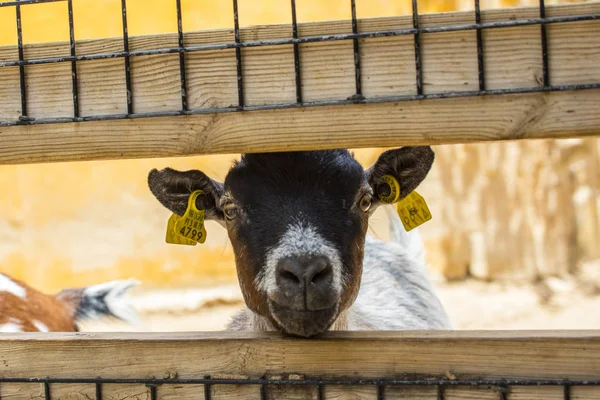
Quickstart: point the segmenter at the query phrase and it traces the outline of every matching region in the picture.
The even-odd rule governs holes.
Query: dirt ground
[[[472,280],[454,283],[435,283],[437,291],[456,329],[485,330],[562,329],[600,329],[600,296],[596,285],[583,285],[573,280],[564,280],[554,279],[543,284],[515,286],[515,284],[489,283]],[[229,320],[243,305],[240,292],[236,285],[216,288],[179,291],[150,291],[133,295],[131,299],[141,318],[140,323],[134,327],[112,322],[101,322],[89,323],[81,328],[85,331],[215,331],[224,329]]]

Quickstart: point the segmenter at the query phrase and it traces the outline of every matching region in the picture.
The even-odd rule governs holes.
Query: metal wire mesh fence
[[[541,387],[560,388],[563,400],[571,400],[573,389],[579,387],[600,387],[600,380],[545,380],[541,379],[515,380],[464,379],[454,380],[436,378],[404,379],[311,379],[297,380],[275,379],[217,379],[207,376],[199,379],[109,379],[95,378],[91,379],[65,378],[32,378],[28,379],[8,378],[0,378],[0,383],[38,383],[43,385],[44,400],[52,400],[52,385],[69,384],[80,384],[95,385],[95,400],[103,400],[103,384],[116,384],[129,385],[134,384],[143,385],[148,388],[150,400],[155,400],[159,398],[157,388],[167,385],[202,385],[204,390],[196,395],[203,395],[204,400],[218,400],[219,396],[213,394],[213,386],[218,385],[244,385],[258,386],[260,392],[259,399],[264,400],[270,398],[269,389],[273,387],[312,388],[318,400],[327,400],[326,387],[337,386],[349,386],[374,387],[376,391],[376,399],[381,400],[386,400],[386,393],[392,389],[397,389],[401,391],[406,388],[434,388],[437,400],[443,400],[447,397],[446,392],[449,388],[463,387],[485,389],[496,394],[498,400],[509,400],[511,391],[514,387]]]
[[[146,50],[130,51],[128,29],[127,0],[121,0],[123,51],[82,55],[77,55],[72,0],[19,0],[0,3],[0,7],[16,7],[18,60],[0,62],[0,67],[19,67],[20,115],[16,120],[0,120],[0,126],[102,120],[213,113],[364,103],[387,102],[473,96],[596,89],[600,87],[598,82],[553,85],[549,53],[548,24],[588,21],[600,19],[600,14],[571,15],[551,17],[547,16],[544,0],[539,0],[539,17],[506,21],[482,22],[480,0],[474,0],[474,23],[467,24],[421,27],[417,0],[412,0],[412,28],[367,32],[359,32],[355,0],[349,0],[352,18],[352,32],[344,34],[299,37],[295,0],[291,0],[291,16],[292,38],[246,41],[241,40],[237,0],[233,0],[233,42],[227,43],[184,46],[181,0],[176,0],[178,37],[177,46]],[[490,89],[486,87],[486,70],[483,31],[489,29],[515,27],[537,24],[540,28],[541,46],[542,83],[535,86]],[[421,57],[421,35],[457,31],[475,31],[477,47],[478,90],[423,93],[423,65],[426,61]],[[416,93],[369,97],[364,96],[362,85],[360,39],[413,35]],[[299,44],[328,41],[353,41],[353,48],[355,93],[347,98],[312,101],[303,101],[302,78],[301,69],[302,57]],[[295,81],[295,102],[249,105],[245,103],[242,48],[292,45]],[[237,104],[226,107],[189,108],[185,61],[187,53],[226,49],[235,49],[237,84]],[[132,57],[179,53],[181,105],[179,110],[152,112],[136,112],[133,92],[136,86],[132,84],[131,61]],[[77,61],[123,58],[126,93],[126,113],[81,116],[80,110]],[[64,2],[68,4],[70,56],[25,59],[23,40],[21,6],[41,3]],[[28,114],[26,66],[53,63],[71,63],[73,117],[53,117],[35,118]]]

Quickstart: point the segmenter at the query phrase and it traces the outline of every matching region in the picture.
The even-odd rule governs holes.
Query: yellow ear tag
[[[176,214],[172,214],[169,219],[167,225],[165,242],[170,244],[174,244],[196,246],[197,242],[185,238],[177,234],[175,230],[175,226],[176,222],[182,218]]]
[[[385,175],[380,178],[388,185],[383,192],[379,192],[378,196],[381,201],[388,204],[392,204],[398,201],[400,194],[400,187],[399,183],[396,178],[390,175]]]
[[[402,222],[404,227],[407,232],[419,226],[432,219],[431,213],[424,198],[415,191],[411,192],[403,199],[399,201],[400,193],[400,185],[396,178],[390,175],[385,175],[381,178],[388,186],[379,191],[378,196],[381,201],[388,204],[392,204],[397,202],[397,212]]]
[[[166,242],[173,244],[194,245],[205,242],[207,233],[204,227],[204,223],[205,209],[199,210],[196,206],[196,200],[199,195],[204,194],[202,190],[197,190],[190,195],[188,201],[188,206],[183,216],[179,216],[174,214],[170,217],[167,225]]]
[[[415,191],[413,191],[403,199],[397,203],[397,211],[405,229],[407,232],[419,226],[432,219],[432,217],[424,198]]]

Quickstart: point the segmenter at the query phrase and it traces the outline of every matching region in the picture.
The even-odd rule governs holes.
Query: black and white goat
[[[368,219],[381,203],[375,193],[384,175],[393,175],[400,184],[400,199],[412,192],[428,174],[434,160],[434,153],[430,147],[406,147],[383,152],[372,167],[365,171],[348,150],[246,154],[232,167],[223,183],[215,181],[200,171],[152,170],[148,177],[150,190],[162,204],[176,214],[184,215],[190,193],[200,189],[206,194],[197,200],[197,205],[205,209],[206,218],[220,221],[226,228],[234,250],[239,282],[247,308],[234,318],[229,326],[229,330],[279,331],[298,336],[309,337],[330,330],[450,329],[449,319],[426,276],[421,244],[415,231],[406,234],[395,215],[392,224],[395,233],[391,242],[383,242],[367,236]]]

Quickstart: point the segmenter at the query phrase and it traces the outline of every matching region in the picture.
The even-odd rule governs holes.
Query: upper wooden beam
[[[179,156],[202,154],[370,147],[454,143],[531,138],[559,138],[600,134],[600,89],[578,91],[502,95],[370,104],[360,104],[209,114],[36,125],[0,126],[0,164]],[[537,87],[542,83],[541,33],[538,25],[484,30],[483,35],[486,89]],[[475,30],[421,34],[424,94],[479,90]],[[600,20],[547,25],[551,85],[600,83]],[[416,94],[413,36],[360,39],[363,92],[367,98]],[[355,93],[352,40],[300,44],[300,54],[304,102],[345,99]],[[246,106],[295,102],[294,58],[291,45],[242,48]],[[188,101],[191,109],[237,106],[237,85],[234,49],[191,52],[186,54]],[[131,57],[134,113],[180,110],[179,54]],[[84,116],[127,113],[123,58],[78,62],[80,114]],[[26,66],[29,116],[40,119],[72,116],[72,83],[70,62]],[[0,120],[17,120],[20,110],[18,67],[0,67]],[[360,33],[411,28],[411,16],[359,20]],[[350,20],[300,24],[299,37],[352,32]],[[290,25],[271,25],[242,29],[242,41],[291,38]],[[482,11],[482,22],[512,21],[539,17],[537,7]],[[130,51],[177,47],[177,34],[131,37]],[[468,24],[475,20],[472,12],[421,15],[420,27]],[[232,30],[185,33],[185,46],[233,42]],[[547,17],[600,14],[600,2],[547,7]],[[77,42],[78,55],[122,51],[120,38]],[[25,59],[65,56],[69,54],[68,42],[26,46]],[[0,47],[0,61],[16,60],[16,47]]]

